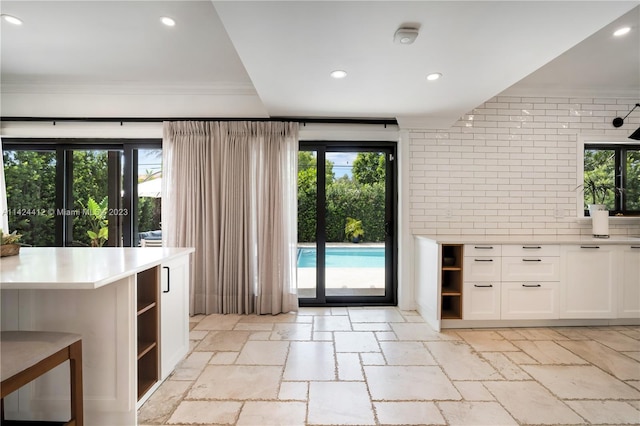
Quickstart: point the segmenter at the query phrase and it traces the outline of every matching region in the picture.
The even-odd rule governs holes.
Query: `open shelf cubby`
[[[463,259],[463,246],[458,244],[443,244],[442,247],[441,269],[440,273],[441,281],[441,319],[462,319],[462,295],[463,273],[462,263]]]
[[[159,302],[159,288],[160,270],[158,266],[137,273],[137,336],[138,400],[159,380]]]

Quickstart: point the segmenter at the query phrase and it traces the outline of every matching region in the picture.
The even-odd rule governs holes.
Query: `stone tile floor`
[[[140,425],[342,425],[581,425],[590,424],[609,425],[640,424],[640,326],[476,329],[433,331],[417,313],[393,308],[302,308],[298,314],[267,316],[212,315],[191,317],[191,353],[141,408],[138,415]]]

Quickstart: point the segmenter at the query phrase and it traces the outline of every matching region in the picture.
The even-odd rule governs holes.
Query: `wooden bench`
[[[81,336],[77,334],[54,332],[24,331],[2,331],[0,341],[0,365],[2,409],[2,424],[13,424],[4,420],[4,400],[6,396],[51,370],[69,359],[70,367],[71,418],[67,423],[61,423],[67,426],[83,426],[83,397],[82,374],[82,345]],[[14,424],[38,424],[33,422]]]

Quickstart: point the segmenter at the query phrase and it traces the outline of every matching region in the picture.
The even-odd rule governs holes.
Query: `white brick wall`
[[[624,117],[637,101],[626,99],[518,97],[497,96],[465,115],[451,129],[434,131],[410,130],[410,226],[413,234],[509,234],[513,235],[568,234],[591,234],[591,224],[577,221],[577,196],[582,194],[575,190],[577,178],[577,148],[579,136],[587,137],[602,136],[603,142],[609,138],[624,140],[640,125],[640,112],[635,112],[625,120],[625,125],[617,130],[610,123],[615,116]],[[609,228],[612,234],[640,233],[638,223],[612,223]]]

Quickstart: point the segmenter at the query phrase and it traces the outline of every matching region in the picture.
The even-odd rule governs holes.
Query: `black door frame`
[[[299,298],[299,306],[397,306],[397,267],[398,263],[397,232],[397,207],[398,203],[397,166],[397,143],[390,141],[299,141],[299,151],[317,151],[316,246],[316,298]],[[326,296],[325,279],[325,258],[319,254],[324,253],[326,246],[326,178],[325,161],[327,152],[385,152],[387,156],[387,161],[385,201],[385,263],[385,296]]]

